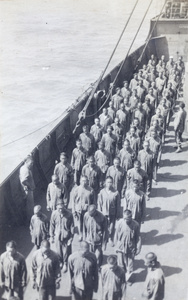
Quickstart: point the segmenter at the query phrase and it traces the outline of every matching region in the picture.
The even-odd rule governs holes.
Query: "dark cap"
[[[145,257],[148,262],[151,262],[157,259],[157,256],[154,254],[156,253],[150,252],[148,254],[147,253]]]
[[[112,265],[116,265],[117,263],[117,256],[115,255],[110,255],[109,257],[108,255],[107,262],[108,264]]]

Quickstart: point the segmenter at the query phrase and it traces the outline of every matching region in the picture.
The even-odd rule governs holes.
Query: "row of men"
[[[80,249],[69,256],[68,263],[70,279],[70,292],[73,300],[92,300],[93,292],[98,292],[99,273],[101,274],[102,292],[99,299],[108,300],[126,300],[126,271],[120,266],[124,260],[136,255],[140,250],[135,248],[130,254],[124,252],[124,247],[126,239],[125,236],[118,245],[117,255],[110,255],[107,259],[107,264],[102,266],[99,270],[96,257],[94,253],[89,250],[89,243],[83,240],[80,244]],[[60,288],[61,276],[61,265],[58,255],[50,249],[50,242],[47,240],[43,240],[39,249],[35,251],[32,257],[31,268],[31,274],[30,278],[33,289],[37,289],[39,293],[39,300],[56,300],[56,290]],[[13,241],[6,243],[6,251],[1,255],[0,262],[1,287],[6,291],[6,300],[23,300],[25,287],[27,286],[27,269],[24,256],[17,251],[17,244]],[[148,272],[142,297],[146,299],[164,299],[164,293],[165,281],[163,272],[155,254],[151,252],[146,255],[146,265],[148,268]],[[123,230],[125,227],[131,229],[137,227],[137,223],[132,221],[130,211],[126,210],[124,213],[124,217],[121,221],[119,227],[120,231],[118,235],[125,235]],[[131,247],[137,247],[134,242]]]

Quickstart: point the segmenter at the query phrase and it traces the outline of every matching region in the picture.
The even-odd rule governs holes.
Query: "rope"
[[[136,0],[135,4],[132,10],[130,15],[129,16],[125,25],[122,32],[121,33],[119,38],[106,65],[106,66],[102,72],[93,89],[84,107],[80,113],[78,117],[78,120],[75,127],[73,131],[74,134],[76,130],[80,125],[82,120],[86,118],[86,111],[100,83],[110,63],[119,44],[127,26],[130,20],[137,5],[139,0]]]
[[[114,86],[117,79],[124,65],[127,58],[134,43],[137,36],[144,21],[146,16],[153,1],[154,0],[150,0],[150,2],[142,20],[135,35],[129,48],[125,58],[122,62],[118,71],[114,80],[110,85],[109,91],[107,97],[105,101],[102,105],[94,114],[88,115],[85,117],[91,117],[97,114],[102,109],[109,99],[110,98],[113,87]]]
[[[161,10],[158,16],[157,17],[157,18],[151,31],[149,36],[146,41],[146,43],[142,52],[139,58],[136,66],[134,70],[136,71],[138,67],[140,62],[141,62],[142,58],[147,47],[150,40],[155,29],[159,19],[162,14],[164,7],[165,7],[168,0],[165,0],[164,5],[163,5]]]

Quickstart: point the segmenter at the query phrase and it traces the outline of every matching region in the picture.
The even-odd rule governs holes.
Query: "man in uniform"
[[[55,237],[55,241],[56,251],[60,257],[60,261],[63,266],[63,270],[64,274],[67,270],[67,267],[68,257],[71,253],[71,247],[74,231],[74,229],[73,216],[71,212],[65,208],[63,201],[59,200],[57,203],[57,208],[56,210],[52,212],[50,223],[50,232],[51,242],[54,243],[54,239]]]
[[[36,205],[34,208],[34,214],[31,219],[30,226],[31,242],[35,245],[37,249],[39,249],[41,244],[42,240],[47,239],[49,235],[49,223],[48,219],[46,215],[42,213],[42,209],[40,205]]]
[[[133,219],[138,222],[138,223],[141,228],[141,224],[144,223],[145,217],[146,198],[144,193],[140,190],[140,188],[138,180],[135,179],[133,182],[132,187],[131,189],[126,190],[124,202],[124,210],[128,209],[129,210],[131,211]]]
[[[99,167],[95,164],[95,160],[93,156],[89,156],[87,160],[87,164],[83,167],[82,172],[82,176],[86,176],[88,179],[89,186],[93,189],[94,193],[94,195],[95,201],[96,201],[98,193],[99,193],[100,189],[102,186],[101,175],[101,171]]]
[[[130,146],[133,151],[134,151],[135,155],[136,158],[140,149],[140,139],[136,134],[136,127],[132,125],[131,125],[130,129],[126,136],[126,139],[129,140]]]
[[[7,293],[7,298],[5,299],[9,300],[11,296],[14,296],[19,297],[20,300],[23,300],[23,290],[27,283],[27,271],[25,259],[22,254],[21,254],[17,251],[17,247],[16,242],[12,241],[6,243],[6,252],[2,253],[0,258],[1,270],[0,274],[1,278],[1,286],[4,287]]]
[[[80,180],[80,185],[75,188],[73,192],[72,201],[72,209],[74,220],[75,227],[77,228],[79,236],[79,240],[81,241],[83,236],[83,219],[84,215],[88,208],[88,206],[94,202],[94,194],[93,190],[88,184],[88,180],[86,176],[82,176]]]
[[[97,263],[99,267],[102,265],[103,255],[102,247],[103,247],[105,251],[106,247],[108,235],[108,232],[107,221],[105,217],[102,213],[97,210],[96,205],[93,204],[88,207],[88,212],[85,213],[84,218],[84,222],[83,228],[84,226],[83,233],[83,239],[87,241],[88,242],[90,247],[90,251],[95,253],[97,259]]]
[[[138,75],[139,74],[135,73],[134,72],[133,77],[130,82],[129,87],[131,90],[132,92],[135,88],[136,90],[136,88],[138,84]]]
[[[79,138],[76,142],[76,148],[73,149],[72,154],[71,161],[71,165],[74,171],[74,181],[78,186],[80,182],[81,172],[83,167],[86,163],[86,155],[87,155],[85,150],[82,146],[82,142]]]
[[[134,179],[137,179],[140,185],[140,188],[145,194],[147,190],[147,181],[148,177],[146,172],[141,168],[141,164],[140,161],[135,161],[134,164],[134,168],[130,169],[127,173],[127,187],[129,190],[132,186],[132,182],[133,184]]]
[[[74,172],[71,166],[68,162],[66,153],[64,152],[63,151],[60,155],[60,163],[58,163],[55,167],[54,171],[54,175],[57,175],[59,179],[59,181],[65,185],[67,189],[68,193],[68,202],[69,200],[70,192],[73,186],[74,182]]]
[[[123,148],[121,149],[119,154],[120,162],[121,167],[125,169],[126,171],[126,172],[133,167],[133,162],[135,158],[135,152],[131,149],[129,140],[127,139],[125,139],[123,146]]]
[[[121,198],[123,198],[125,193],[126,187],[126,172],[120,165],[120,158],[118,157],[116,157],[113,162],[113,165],[109,167],[106,175],[107,177],[109,176],[111,177],[113,181],[113,185],[115,189],[116,190],[118,191]]]
[[[99,115],[99,117],[100,123],[103,129],[103,132],[106,133],[107,131],[107,127],[113,123],[113,121],[109,115],[108,114],[107,108],[103,108],[103,113]]]
[[[114,119],[116,114],[116,110],[115,109],[112,101],[109,102],[109,107],[107,108],[108,114],[111,118],[113,121]]]
[[[111,125],[113,129],[113,133],[117,138],[116,148],[116,152],[117,154],[122,147],[122,144],[124,129],[118,117],[115,117],[114,121],[115,122]]]
[[[93,292],[97,292],[98,288],[98,273],[97,260],[95,254],[89,251],[89,245],[86,241],[82,241],[80,244],[81,249],[78,251],[71,254],[68,261],[71,287],[70,285],[70,292],[72,295],[72,299],[75,300],[92,300]]]
[[[145,288],[142,294],[142,297],[146,299],[155,300],[162,300],[164,299],[165,291],[165,281],[164,274],[161,267],[159,262],[157,260],[157,256],[152,252],[151,252],[147,254],[145,258],[146,259],[146,263],[145,263],[148,269],[147,278],[146,276],[145,284]]]
[[[33,192],[35,188],[35,184],[34,182],[32,170],[33,164],[33,158],[30,156],[29,156],[25,159],[24,164],[20,169],[19,176],[19,177],[23,193],[24,201],[24,209],[26,210],[26,214],[27,222],[29,223],[33,213],[34,205],[34,199]]]
[[[104,145],[105,150],[109,152],[110,154],[111,152],[112,158],[114,158],[116,153],[116,149],[117,137],[112,133],[113,129],[111,125],[107,127],[107,133],[103,134],[103,136],[101,140],[101,141]]]
[[[106,173],[108,169],[108,168],[112,163],[112,157],[110,153],[106,151],[102,142],[99,142],[98,146],[99,148],[100,149],[96,151],[94,156],[95,158],[96,165],[100,168],[101,172],[101,186],[102,188],[106,177]]]
[[[116,250],[118,257],[118,265],[126,270],[126,278],[127,284],[132,285],[131,276],[133,272],[133,265],[135,256],[139,254],[141,249],[141,241],[140,234],[139,225],[136,221],[132,219],[132,215],[130,210],[125,210],[123,214],[123,219],[122,219],[118,222],[116,230],[115,239]]]
[[[119,193],[113,186],[113,181],[112,177],[108,176],[107,177],[105,183],[105,188],[103,188],[100,192],[98,196],[98,210],[106,217],[108,224],[109,237],[109,241],[112,247],[114,245],[113,241],[115,228],[115,224],[116,220],[120,217],[120,197]]]
[[[102,288],[102,300],[125,300],[126,298],[126,286],[125,273],[123,269],[117,264],[117,259],[116,255],[109,255],[107,259],[107,264],[103,266],[102,266],[101,270]]]
[[[101,124],[100,125],[100,121],[99,118],[95,118],[94,123],[95,124],[91,126],[90,132],[93,136],[95,140],[95,144],[97,147],[97,145],[101,140],[103,133],[103,128]]]
[[[123,87],[121,89],[121,94],[123,98],[129,98],[131,94],[131,92],[129,88],[128,81],[124,81],[123,83]]]
[[[52,175],[52,182],[48,185],[46,197],[47,203],[47,209],[48,211],[52,211],[56,209],[57,200],[59,199],[63,199],[65,205],[67,206],[68,202],[68,194],[67,189],[65,185],[59,181],[59,177],[56,175]]]
[[[122,125],[123,131],[123,136],[125,136],[127,131],[128,131],[127,126],[127,121],[128,115],[126,110],[125,109],[124,103],[121,103],[120,106],[119,110],[116,112],[116,116],[119,120],[121,125]]]
[[[56,289],[60,287],[61,273],[58,255],[50,249],[50,245],[49,241],[45,240],[43,240],[41,244],[41,248],[35,252],[34,253],[32,258],[31,273],[32,273],[31,277],[33,284],[33,289],[37,289],[39,292],[39,300],[55,300],[56,298]]]
[[[185,104],[182,102],[180,102],[179,107],[179,111],[178,111],[174,121],[175,139],[178,147],[176,151],[176,153],[178,153],[182,151],[181,143],[182,141],[182,135],[184,131],[185,127],[186,115],[186,111],[184,110]]]
[[[146,194],[148,199],[146,200],[149,200],[149,198],[151,191],[152,186],[153,170],[153,153],[150,149],[149,147],[149,143],[146,139],[143,144],[143,148],[145,149],[140,150],[138,156],[138,162],[139,160],[141,164],[141,168],[147,173],[147,183]]]
[[[121,95],[121,90],[118,86],[115,91],[117,92],[112,96],[112,102],[114,107],[116,111],[119,109],[120,105],[123,101],[123,97]]]
[[[92,155],[95,150],[95,141],[94,137],[89,131],[89,127],[88,125],[84,125],[82,128],[83,132],[81,133],[79,137],[82,142],[82,145],[86,152],[87,156]]]
[[[137,94],[140,102],[143,103],[145,98],[146,92],[146,90],[143,84],[143,79],[141,79],[140,78],[139,83],[136,89],[137,90]]]
[[[162,143],[161,139],[157,136],[157,133],[155,129],[153,128],[150,132],[151,136],[148,138],[149,146],[150,149],[153,153],[153,181],[156,185],[157,183],[157,172],[158,168],[161,158],[161,150]]]

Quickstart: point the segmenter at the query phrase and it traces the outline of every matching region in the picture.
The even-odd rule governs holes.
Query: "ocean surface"
[[[1,115],[0,119],[1,133],[1,151],[0,182],[6,178],[14,169],[35,147],[61,119],[63,113],[88,87],[92,83],[99,77],[107,62],[133,7],[136,0],[95,0],[91,1],[81,0],[0,0],[0,103]],[[114,67],[124,58],[138,27],[149,4],[150,0],[140,0],[107,72]],[[153,0],[152,4],[141,29],[137,39],[134,44],[131,52],[144,43],[149,31],[150,19],[159,13],[165,0]]]

